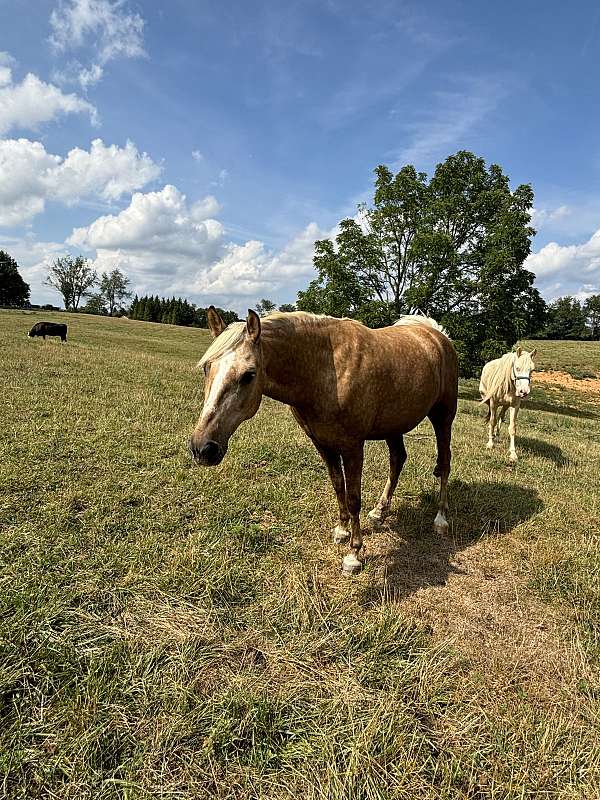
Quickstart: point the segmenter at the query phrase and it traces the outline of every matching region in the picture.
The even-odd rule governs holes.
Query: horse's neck
[[[319,380],[324,373],[327,354],[331,350],[327,346],[322,333],[317,330],[306,330],[300,329],[289,335],[264,337],[262,344],[265,374],[265,384],[263,393],[267,396],[292,406],[299,407],[312,404],[314,396],[319,393]]]

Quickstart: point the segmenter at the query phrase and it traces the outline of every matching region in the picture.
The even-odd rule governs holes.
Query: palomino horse
[[[334,531],[334,542],[350,541],[350,552],[343,560],[343,571],[349,575],[359,571],[362,565],[358,558],[363,543],[359,518],[364,441],[386,439],[390,455],[389,477],[381,498],[369,515],[372,522],[379,524],[389,511],[393,493],[406,458],[403,436],[428,416],[433,425],[437,442],[437,462],[433,473],[440,478],[439,509],[433,526],[438,534],[447,533],[447,487],[451,457],[451,429],[457,406],[457,356],[450,340],[434,321],[422,316],[407,316],[394,326],[373,330],[356,321],[298,312],[272,314],[261,320],[254,311],[249,311],[246,321],[227,326],[213,307],[208,308],[208,325],[215,339],[200,361],[205,373],[205,400],[202,414],[188,443],[195,462],[207,466],[219,464],[227,451],[229,439],[240,423],[257,413],[263,394],[289,405],[294,416],[326,463],[339,505],[339,522]]]
[[[487,404],[489,408],[486,420],[488,424],[488,440],[486,447],[491,450],[494,446],[494,437],[499,434],[500,425],[508,408],[510,409],[509,420],[510,445],[509,454],[509,461],[514,464],[517,460],[515,445],[516,421],[521,402],[530,394],[531,374],[535,368],[534,360],[537,350],[528,353],[519,346],[515,351],[506,354],[485,364],[482,371],[479,388],[482,398],[482,404]]]

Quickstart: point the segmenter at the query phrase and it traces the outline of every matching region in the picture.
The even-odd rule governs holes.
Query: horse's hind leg
[[[440,478],[440,489],[438,511],[434,523],[434,531],[438,534],[446,534],[448,530],[447,513],[448,515],[447,488],[451,462],[451,430],[456,410],[443,406],[437,406],[428,414],[434,428],[437,445],[437,461],[434,470],[434,475]]]
[[[494,438],[496,423],[496,405],[494,399],[490,398],[488,402],[489,404],[488,434],[488,440],[486,446],[487,449],[493,449],[494,445]]]
[[[495,434],[495,437],[498,438],[500,437],[500,433],[501,425],[503,424],[508,406],[502,405],[498,414],[497,418],[497,422]]]
[[[406,451],[403,439],[401,435],[399,438],[386,440],[389,450],[390,464],[388,480],[381,496],[376,506],[369,512],[367,516],[370,522],[375,526],[379,525],[388,514],[391,506],[392,497],[397,485],[399,477],[407,457]]]

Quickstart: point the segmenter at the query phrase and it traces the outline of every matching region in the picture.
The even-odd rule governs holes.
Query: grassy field
[[[520,416],[517,467],[507,467],[507,440],[491,454],[487,450],[475,382],[464,382],[454,434],[454,465],[450,487],[450,535],[442,541],[431,533],[435,513],[434,442],[428,422],[407,437],[408,459],[389,520],[366,540],[366,569],[354,580],[340,575],[342,548],[330,543],[336,505],[323,465],[285,407],[266,399],[256,417],[240,428],[222,465],[212,470],[193,468],[184,445],[202,405],[202,376],[194,367],[209,339],[205,331],[83,316],[44,314],[69,323],[69,342],[29,340],[24,335],[36,317],[21,312],[0,312],[0,796],[8,798],[170,798],[236,798],[334,800],[600,798],[598,465],[600,461],[600,396],[534,384],[532,398]],[[598,367],[600,343],[578,346],[538,343],[545,364],[561,369]],[[365,511],[376,501],[387,472],[383,445],[373,442],[367,449],[363,491]]]

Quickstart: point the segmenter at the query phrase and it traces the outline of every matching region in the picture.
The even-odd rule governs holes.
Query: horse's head
[[[205,394],[203,410],[189,442],[189,448],[195,462],[200,465],[213,466],[221,462],[227,450],[230,437],[242,422],[252,417],[260,406],[264,381],[260,343],[261,324],[258,315],[250,309],[246,321],[235,323],[227,327],[217,311],[211,306],[208,310],[208,325],[215,340],[208,349],[200,362],[205,374]]]
[[[523,350],[519,345],[515,353],[515,358],[513,364],[513,378],[515,385],[515,390],[517,397],[525,398],[529,395],[531,386],[531,372],[535,369],[534,358],[537,352],[537,348],[530,352]]]

